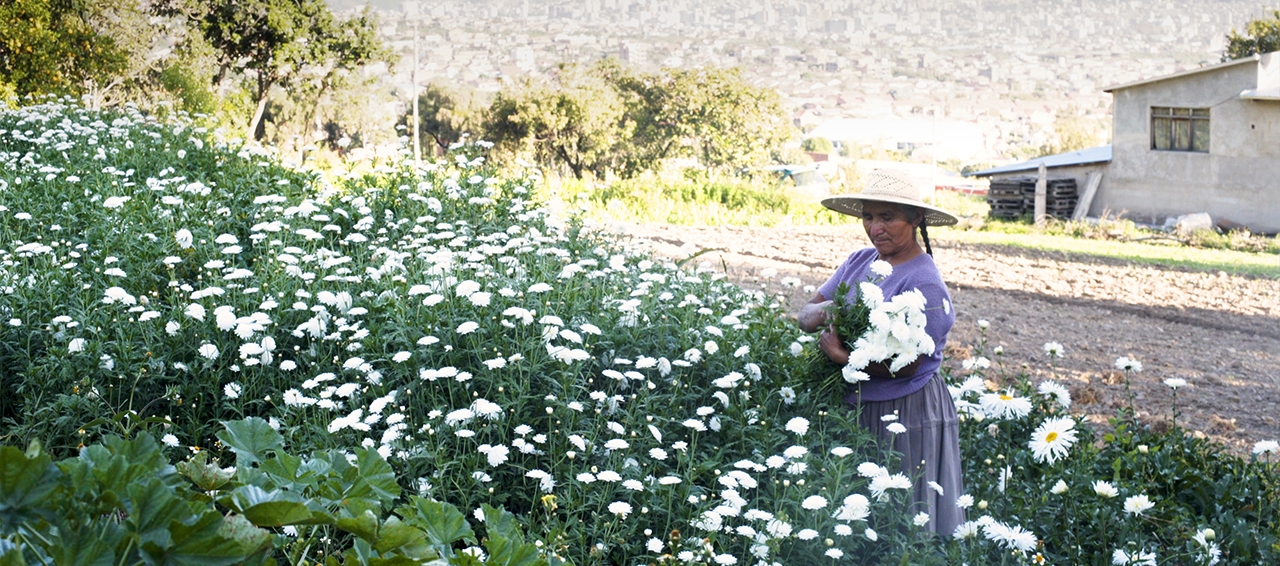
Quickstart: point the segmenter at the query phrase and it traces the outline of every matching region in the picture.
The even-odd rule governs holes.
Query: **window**
[[[1190,108],[1152,107],[1151,112],[1152,136],[1152,149],[1173,151],[1208,152],[1210,140],[1210,114],[1207,108]]]

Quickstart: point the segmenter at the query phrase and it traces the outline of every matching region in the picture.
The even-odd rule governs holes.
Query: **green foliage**
[[[657,222],[686,225],[776,226],[794,224],[841,224],[851,222],[850,217],[832,213],[806,195],[785,184],[759,179],[722,179],[714,181],[699,178],[678,180],[662,179],[652,174],[640,178],[621,180],[604,187],[569,191],[568,200],[575,200],[585,207],[589,216],[603,220],[619,220],[633,222]]]
[[[802,149],[807,152],[820,153],[831,153],[835,147],[830,140],[820,137],[809,137],[802,140]]]
[[[83,449],[79,456],[55,462],[34,443],[25,453],[13,446],[0,446],[0,558],[8,563],[221,565],[320,562],[351,565],[439,563],[538,566],[549,564],[532,544],[525,542],[522,529],[510,513],[485,505],[486,559],[454,551],[458,543],[476,544],[475,535],[461,513],[452,505],[416,496],[402,498],[386,463],[375,451],[356,449],[353,462],[342,451],[325,451],[293,456],[282,449],[283,438],[260,419],[227,422],[219,435],[235,443],[236,467],[221,468],[202,451],[173,467],[154,438],[144,433],[130,440],[111,435]]]
[[[89,24],[99,2],[80,2],[73,0],[14,0],[0,4],[0,78],[11,86],[17,95],[76,94],[83,92],[87,81],[108,82],[125,67],[129,55],[117,46],[115,37],[101,33]]]
[[[372,62],[391,59],[391,52],[383,46],[377,35],[375,18],[368,8],[354,19],[338,21],[323,0],[284,1],[280,0],[221,0],[210,2],[168,0],[156,3],[153,9],[157,14],[185,17],[215,52],[219,68],[214,82],[219,84],[230,71],[250,74],[254,77],[252,90],[255,109],[248,127],[248,136],[258,139],[262,131],[260,125],[270,91],[273,87],[304,88],[311,92],[313,110],[309,115],[314,116],[314,107],[335,82],[360,67]],[[302,81],[303,70],[317,67],[321,70],[313,79]]]
[[[486,134],[500,152],[531,155],[538,163],[567,167],[576,180],[589,172],[601,178],[611,167],[615,149],[623,139],[624,108],[616,91],[590,74],[566,67],[562,69],[553,83],[545,84],[527,78],[515,86],[498,94],[490,108],[490,120]]]
[[[455,144],[461,142],[466,134],[478,135],[484,133],[486,109],[475,92],[461,87],[457,88],[447,85],[433,83],[427,86],[419,96],[418,103],[420,126],[420,139],[424,142],[434,142],[435,151],[443,153]],[[412,110],[401,117],[401,123],[412,128]],[[428,156],[437,152],[427,152],[432,148],[428,146],[423,150]]]
[[[697,564],[767,559],[793,565],[825,561],[837,551],[868,564],[1030,563],[1036,551],[1058,563],[1105,563],[1112,549],[1159,548],[1170,563],[1195,564],[1198,528],[1214,527],[1227,564],[1274,563],[1277,501],[1275,467],[1268,462],[1244,462],[1177,435],[1120,428],[1097,444],[1082,440],[1060,462],[1041,464],[1025,448],[1029,431],[1064,410],[1022,382],[1012,391],[1033,396],[1037,409],[1024,417],[981,423],[970,405],[962,427],[969,492],[980,500],[969,518],[1021,525],[1045,543],[1022,555],[980,537],[959,541],[927,536],[912,521],[904,488],[867,502],[866,514],[838,511],[870,490],[869,463],[898,466],[857,423],[858,415],[800,385],[805,337],[779,310],[779,299],[737,289],[708,268],[686,269],[642,255],[533,206],[534,179],[497,177],[471,144],[417,172],[403,163],[323,183],[249,147],[224,144],[186,123],[48,104],[0,114],[4,207],[0,219],[0,365],[0,412],[8,445],[42,439],[50,451],[0,448],[0,561],[53,563],[448,564],[633,563],[684,555]],[[1141,518],[1091,496],[1084,486],[1105,478],[1126,495],[1147,494],[1157,506]],[[691,184],[688,198],[749,206],[745,187]],[[1070,497],[1050,498],[1049,477],[1069,480]],[[969,403],[985,385],[981,378],[957,396]],[[163,450],[191,457],[172,462]]]
[[[995,392],[1031,401],[1031,415],[1016,419],[982,419],[981,415],[962,418],[961,444],[966,455],[965,485],[985,514],[1016,518],[1024,525],[1033,525],[1042,545],[1036,549],[1050,563],[1083,564],[1110,564],[1114,551],[1155,551],[1161,563],[1210,564],[1208,545],[1193,540],[1202,529],[1216,530],[1217,540],[1211,544],[1221,550],[1221,564],[1258,564],[1275,562],[1280,551],[1280,493],[1275,488],[1280,468],[1255,457],[1245,461],[1172,422],[1149,425],[1136,422],[1127,408],[1111,421],[1105,434],[1095,431],[1086,420],[1074,419],[1080,441],[1071,446],[1066,457],[1053,463],[1037,459],[1026,449],[1035,429],[1048,419],[1070,416],[1061,399],[1032,383],[1025,369],[1011,375],[1009,361],[997,357],[990,371],[976,363],[969,378],[993,380],[1008,388]],[[1154,507],[1141,513],[1125,507],[1126,498],[1144,495],[1154,502]],[[1000,560],[996,554],[964,554],[970,563]],[[1119,493],[1112,497],[1094,489],[1097,481],[1109,482]],[[986,346],[984,340],[975,346],[975,357],[982,357]],[[976,396],[964,395],[960,403],[977,402]]]
[[[1227,61],[1244,58],[1259,54],[1264,54],[1280,50],[1280,11],[1273,10],[1271,17],[1252,20],[1246,24],[1243,35],[1234,29],[1226,36],[1227,43],[1222,57],[1222,61]]]

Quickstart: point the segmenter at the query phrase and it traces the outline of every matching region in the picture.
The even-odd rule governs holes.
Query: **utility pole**
[[[421,165],[420,136],[419,93],[417,76],[419,65],[419,35],[418,31],[419,13],[419,5],[417,1],[404,2],[405,14],[412,17],[414,38],[413,43],[413,52],[411,76],[412,86],[412,100],[413,130],[412,134],[414,161],[415,169]]]

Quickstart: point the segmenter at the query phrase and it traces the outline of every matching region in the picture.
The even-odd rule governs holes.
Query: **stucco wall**
[[[1207,212],[1216,220],[1225,219],[1246,225],[1256,232],[1280,233],[1280,102],[1252,101],[1239,98],[1242,91],[1259,87],[1259,63],[1247,62],[1209,71],[1112,91],[1114,96],[1113,158],[1089,213],[1096,216],[1104,210],[1127,210],[1135,219],[1154,220],[1188,213]],[[1150,109],[1155,106],[1210,108],[1210,152],[1204,153],[1151,150]],[[1269,73],[1280,59],[1270,55],[1260,62]]]

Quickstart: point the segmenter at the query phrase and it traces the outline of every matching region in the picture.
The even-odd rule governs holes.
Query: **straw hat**
[[[861,216],[863,202],[868,201],[884,202],[914,206],[926,212],[924,224],[930,226],[939,226],[952,225],[958,223],[958,218],[949,212],[924,202],[921,198],[918,184],[905,172],[892,169],[877,169],[868,175],[863,192],[856,194],[845,194],[829,197],[821,201],[824,206],[839,213],[855,216]]]

